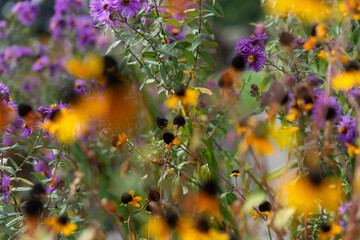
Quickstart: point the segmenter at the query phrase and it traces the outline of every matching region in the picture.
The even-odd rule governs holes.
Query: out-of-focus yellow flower
[[[180,145],[181,142],[180,139],[178,139],[175,135],[175,137],[172,142],[166,145],[166,147],[169,151],[173,145]]]
[[[233,170],[230,175],[230,177],[236,177],[240,176],[240,172],[237,168],[236,170]]]
[[[126,143],[128,137],[127,136],[124,132],[123,134],[119,134],[115,139],[114,144],[115,147],[117,148],[124,144],[125,143]]]
[[[264,216],[266,216],[267,219],[270,219],[271,217],[271,215],[269,211],[261,212],[258,213],[254,211],[253,211],[248,214],[253,217],[254,217],[253,221],[257,220],[260,216],[260,214]]]
[[[322,49],[318,55],[317,55],[319,58],[326,59],[328,56],[327,52],[323,50]]]
[[[75,230],[77,229],[77,225],[69,222],[67,216],[63,215],[59,217],[53,216],[44,220],[45,225],[46,225],[50,228],[55,232],[61,232],[64,236],[68,236],[72,235]]]
[[[345,0],[341,2],[339,6],[339,10],[342,12],[344,17],[349,16],[351,16],[355,21],[359,21],[360,19],[360,3],[356,0]]]
[[[320,0],[290,0],[292,1],[284,0],[266,0],[267,5],[266,6],[276,15],[286,16],[290,14],[294,14],[306,21],[313,22],[319,22],[328,18],[331,14],[330,9],[331,5],[327,4]]]
[[[329,224],[325,223],[321,225],[320,230],[319,236],[321,240],[326,240],[331,239],[335,236],[342,233],[342,229],[338,224],[334,223]]]
[[[311,36],[304,42],[303,46],[303,50],[304,49],[308,51],[311,51],[314,47],[316,43],[316,38],[315,36]]]
[[[66,61],[65,65],[65,69],[71,74],[77,78],[86,79],[90,80],[91,79],[95,78],[96,79],[100,79],[103,74],[104,68],[104,62],[100,55],[94,54],[88,54],[82,60],[78,58],[73,58]]]
[[[10,123],[14,120],[15,120],[16,115],[15,114],[14,108],[7,104],[3,101],[0,100],[0,127],[4,127]]]
[[[189,227],[180,232],[180,238],[183,240],[228,240],[229,238],[227,234],[221,233],[216,230],[212,228],[210,228],[209,224],[206,219],[204,219],[200,218],[195,224],[193,223],[190,225],[186,225]]]
[[[343,199],[344,195],[341,189],[340,181],[334,178],[330,178],[323,180],[320,174],[309,175],[304,177],[300,177],[287,183],[284,188],[285,189],[281,189],[288,205],[294,207],[297,211],[298,214],[303,214],[307,215],[310,213],[318,211],[320,206],[323,208],[333,211],[337,211],[337,209],[340,205],[341,200]]]
[[[245,138],[245,141],[247,145],[251,145],[258,154],[263,155],[267,155],[272,154],[275,152],[271,143],[268,139],[267,137],[258,136],[250,135]]]
[[[75,140],[77,136],[81,133],[83,128],[87,125],[87,119],[73,111],[66,108],[61,108],[56,114],[53,118],[48,120],[42,124],[42,127],[51,134],[57,137],[61,142],[70,143]]]
[[[296,126],[292,126],[288,127],[284,126],[284,127],[277,129],[273,130],[271,133],[272,137],[276,140],[280,149],[281,149],[285,146],[289,147],[294,146],[295,142],[294,143],[295,138],[295,134],[299,129],[300,128]]]
[[[337,75],[336,75],[332,81],[332,87],[336,90],[345,90],[347,91],[354,87],[360,83],[360,72],[356,70],[352,70],[350,71],[344,72]]]
[[[187,218],[179,217],[176,213],[172,212],[169,213],[164,216],[166,217],[157,216],[152,220],[150,222],[148,226],[149,226],[151,234],[152,237],[157,240],[169,240],[173,233],[181,233],[185,231],[189,228],[190,224],[190,222]]]
[[[186,89],[186,91],[183,87],[181,88],[175,92],[175,94],[170,96],[170,97],[166,102],[166,106],[172,108],[173,108],[180,102],[184,105],[195,105],[198,101],[198,91],[190,89]]]
[[[348,143],[345,143],[345,144],[347,148],[348,154],[352,157],[357,155],[360,154],[360,149],[355,146]]]

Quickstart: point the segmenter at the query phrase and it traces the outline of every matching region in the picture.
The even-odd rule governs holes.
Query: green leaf
[[[116,47],[121,41],[122,40],[118,40],[116,41],[111,45],[110,46],[107,50],[105,54],[106,55],[112,51],[112,49]]]
[[[14,145],[9,147],[5,147],[1,148],[1,150],[7,152],[5,151],[18,150],[23,148],[23,146],[22,146],[17,143],[15,144]]]
[[[199,34],[195,36],[192,43],[191,50],[191,51],[195,51],[196,48],[201,44],[203,37],[203,35],[201,34]]]
[[[164,23],[169,24],[178,28],[180,28],[180,24],[179,23],[176,19],[171,18],[169,19],[164,20]]]

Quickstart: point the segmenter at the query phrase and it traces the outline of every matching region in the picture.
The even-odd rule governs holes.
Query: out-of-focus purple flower
[[[257,72],[261,71],[265,66],[266,62],[266,59],[265,52],[262,46],[260,45],[256,45],[258,46],[246,48],[243,49],[241,55],[245,58],[249,65],[247,70],[251,70]]]
[[[10,192],[10,184],[11,180],[10,179],[7,175],[3,174],[0,180],[0,191],[2,194],[2,196],[4,204],[7,204],[8,202],[8,196],[10,195],[9,190]]]
[[[108,37],[104,36],[98,36],[96,39],[96,47],[100,49],[104,49],[108,46],[110,41]]]
[[[263,34],[265,32],[265,28],[266,24],[265,23],[261,23],[261,21],[259,26],[258,26],[254,29],[254,33],[257,35]]]
[[[10,96],[8,87],[6,86],[2,83],[0,83],[0,98],[1,100],[5,100],[7,103],[9,100]]]
[[[38,58],[32,66],[32,70],[36,71],[40,71],[41,70],[49,64],[49,57],[47,56],[42,56]]]
[[[46,193],[49,194],[55,191],[57,186],[59,182],[60,176],[59,174],[56,174],[54,178],[53,176],[52,179],[47,188],[46,189]]]
[[[116,1],[119,12],[123,17],[128,18],[134,16],[140,11],[142,7],[142,3],[138,0],[118,0],[120,1]]]
[[[306,77],[306,82],[307,82],[313,87],[315,87],[323,83],[323,82],[324,81],[319,78],[314,74],[308,74]]]
[[[15,46],[11,46],[4,50],[4,57],[6,61],[12,60],[17,61],[21,58],[26,56],[30,56],[32,54],[32,50],[30,47],[24,46],[19,46],[13,45]]]
[[[79,80],[81,79],[77,80],[76,80],[74,84],[74,90],[75,94],[80,95],[81,95],[85,94],[87,89],[86,84],[87,83],[83,80]]]
[[[57,40],[62,40],[65,38],[64,31],[65,30],[67,26],[67,22],[63,15],[57,14],[56,14],[51,18],[49,27],[51,32],[52,37]]]
[[[40,160],[34,160],[33,163],[33,168],[35,172],[43,176],[47,179],[51,178],[52,177],[51,170],[50,166],[44,161],[39,159]]]
[[[19,20],[21,23],[22,24],[28,26],[32,25],[35,21],[36,17],[38,14],[40,10],[38,5],[36,3],[28,1],[24,1],[22,2],[18,2],[13,6],[12,11],[14,13],[18,14]]]
[[[80,46],[84,48],[84,47],[88,47],[94,45],[95,45],[96,37],[96,29],[87,27],[81,30],[77,33],[77,40]]]
[[[44,120],[48,120],[51,116],[53,112],[59,110],[63,108],[67,108],[68,106],[67,104],[63,104],[61,101],[59,104],[50,105],[52,106],[49,108],[43,107],[45,106],[40,106],[37,111],[44,116]]]
[[[6,61],[4,53],[0,53],[0,74],[3,73],[9,73],[10,71],[10,69],[7,64],[7,61]]]
[[[348,143],[352,145],[357,137],[357,133],[356,120],[349,115],[346,115],[345,117],[344,115],[338,125],[338,141],[343,144]]]
[[[40,79],[36,77],[29,77],[26,79],[25,80],[22,85],[22,90],[25,92],[29,93],[33,93],[34,91],[34,87],[38,85],[40,83]]]
[[[9,35],[9,31],[7,27],[7,22],[3,20],[0,20],[0,40],[1,38],[5,38]]]
[[[340,206],[338,209],[338,213],[340,216],[345,215],[346,215],[347,211],[351,205],[352,204],[351,201],[345,201],[343,204],[342,200]]]
[[[179,30],[181,29],[174,26],[170,25],[169,25],[166,27],[168,31],[175,40],[180,40],[185,38],[184,34]],[[174,40],[170,38],[168,40],[169,44],[170,43],[174,42]]]
[[[335,123],[338,123],[340,119],[341,114],[341,110],[339,104],[336,99],[335,97],[321,96],[315,100],[315,102],[313,106],[313,118],[321,127],[325,127],[326,120],[327,121],[331,121]]]

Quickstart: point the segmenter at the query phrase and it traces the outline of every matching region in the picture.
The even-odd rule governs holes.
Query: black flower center
[[[205,233],[209,231],[209,224],[206,218],[202,218],[200,219],[199,219],[196,225],[196,229],[200,231],[201,232],[205,232]]]
[[[166,144],[170,144],[174,139],[175,137],[172,133],[168,132],[167,132],[163,134],[163,139]]]
[[[133,197],[127,192],[126,192],[122,194],[121,198],[121,202],[125,204],[126,204],[132,201],[133,199]]]
[[[262,203],[259,205],[259,208],[260,212],[264,212],[269,211],[267,212],[271,211],[272,207],[270,203],[271,202],[266,201]]]
[[[175,227],[177,222],[178,222],[178,215],[176,213],[170,212],[170,213],[166,215],[165,219],[167,223],[171,228]]]
[[[321,185],[322,181],[322,178],[320,173],[318,172],[314,172],[316,173],[310,173],[309,175],[309,179],[312,184],[316,186],[317,186]]]
[[[176,95],[180,97],[185,96],[185,90],[184,86],[182,86],[178,88],[175,92]]]
[[[63,215],[62,215],[58,218],[57,222],[62,225],[67,225],[65,224],[69,221],[68,220],[67,216]]]
[[[323,223],[320,228],[321,228],[321,231],[325,232],[329,232],[331,230],[331,226],[326,223]]]
[[[333,107],[329,107],[325,118],[327,119],[325,120],[330,120],[334,118],[336,116],[336,112],[334,108]]]

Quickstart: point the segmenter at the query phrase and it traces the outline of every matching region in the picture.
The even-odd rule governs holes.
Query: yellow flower
[[[69,60],[65,63],[65,69],[71,74],[77,78],[86,79],[90,80],[94,78],[98,79],[102,76],[104,69],[104,62],[102,58],[98,55],[96,54],[89,54],[85,56],[83,60],[82,60],[78,58],[73,58]]]
[[[349,90],[354,87],[360,83],[360,72],[356,70],[353,70],[345,72],[336,75],[332,81],[332,87],[336,90]]]
[[[235,177],[240,176],[240,171],[236,169],[237,170],[233,170],[230,175],[230,177]]]
[[[196,224],[191,223],[193,221],[189,220],[187,220],[192,224],[188,224],[186,229],[185,229],[181,232],[180,233],[180,238],[183,240],[228,240],[229,238],[227,234],[223,233],[221,233],[212,228],[210,228],[208,221],[204,218],[200,218],[196,223]]]
[[[331,224],[323,223],[320,230],[319,236],[321,240],[326,240],[331,238],[341,233],[342,233],[342,229],[338,224],[334,223]]]
[[[255,151],[259,154],[262,155],[267,155],[275,153],[272,145],[269,140],[265,137],[250,135],[252,136],[247,136],[245,140],[247,145],[249,145],[253,146]]]
[[[131,190],[131,191],[123,193],[121,197],[121,202],[125,204],[132,205],[136,207],[140,207],[140,205],[141,204],[137,203],[143,199],[139,196],[134,197],[134,190]]]
[[[295,208],[299,214],[303,213],[307,215],[312,212],[315,212],[319,210],[319,206],[326,209],[333,211],[337,211],[337,207],[338,208],[343,197],[343,193],[340,185],[340,181],[334,178],[323,179],[319,173],[314,173],[308,175],[304,177],[300,177],[286,184],[284,189],[281,189],[284,196],[286,200],[288,206],[291,206]]]
[[[288,127],[284,126],[284,127],[278,129],[274,129],[271,133],[272,137],[276,140],[280,149],[285,146],[290,147],[297,143],[293,140],[297,139],[295,138],[295,134],[299,129],[299,127],[295,126]]]
[[[55,232],[63,232],[61,233],[65,236],[69,236],[72,235],[75,230],[77,229],[77,225],[69,222],[67,216],[63,215],[58,217],[54,216],[53,216],[44,220],[45,225],[46,225],[50,228]]]
[[[175,213],[173,212],[169,212],[164,217],[156,216],[153,220],[152,219],[148,225],[150,229],[151,235],[154,239],[159,240],[169,240],[173,232],[180,232],[178,233],[184,232],[187,228],[188,230],[189,222],[187,219],[180,217]]]
[[[355,21],[359,21],[360,19],[360,5],[358,1],[356,0],[344,0],[343,2],[339,4],[339,9],[343,14],[344,17],[348,16],[352,16],[352,17]]]
[[[319,58],[326,59],[328,55],[326,51],[322,50],[321,50],[319,54],[317,55]]]
[[[124,132],[122,135],[120,134],[117,136],[114,143],[116,143],[113,145],[117,148],[124,144],[125,143],[126,143],[128,137],[127,136]]]
[[[171,95],[169,99],[166,102],[166,106],[172,108],[173,108],[180,102],[184,105],[193,105],[197,103],[198,101],[198,91],[190,89],[186,89],[186,90],[182,87],[176,91],[175,94],[176,95]]]
[[[348,143],[345,143],[345,144],[347,148],[348,153],[352,158],[355,154],[356,155],[360,154],[360,149],[355,146]]]
[[[173,145],[180,145],[181,142],[180,139],[178,139],[175,135],[175,137],[172,141],[172,142],[166,145],[166,147],[169,151]]]
[[[303,49],[308,50],[306,51],[311,51],[315,45],[316,43],[316,37],[314,36],[310,36],[305,42],[303,45]]]
[[[331,15],[330,9],[330,5],[325,3],[320,0],[290,0],[292,1],[284,0],[267,0],[267,7],[274,13],[278,15],[285,16],[290,15],[288,14],[293,14],[297,15],[304,20],[312,22],[318,22],[326,19]]]
[[[258,213],[254,211],[252,212],[250,212],[249,215],[253,217],[254,217],[253,221],[257,220],[260,216],[260,214],[264,216],[266,216],[267,219],[270,219],[271,217],[271,215],[269,211],[261,212]]]

